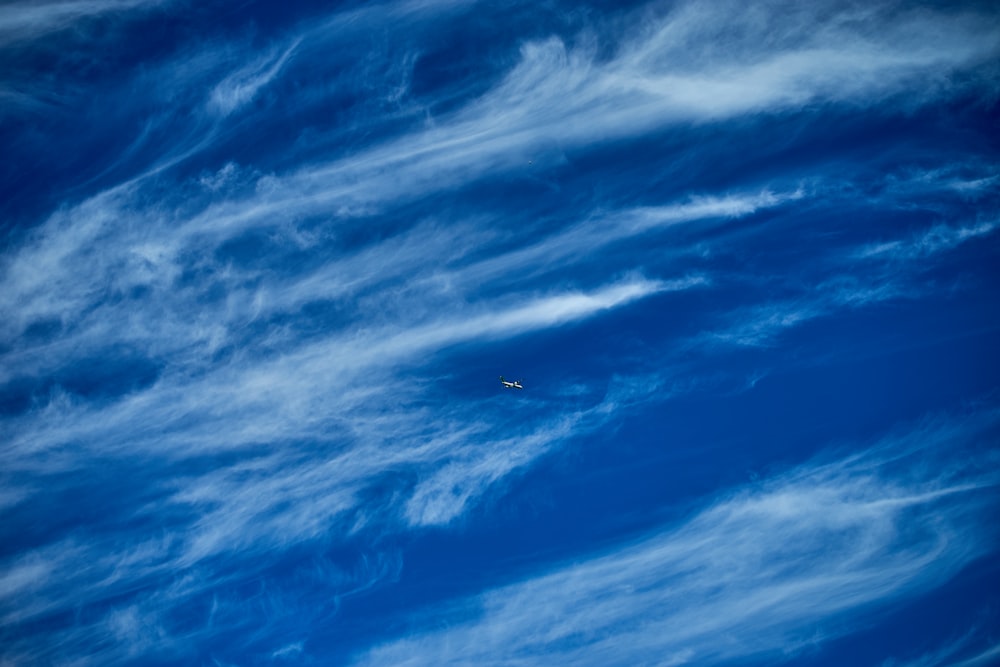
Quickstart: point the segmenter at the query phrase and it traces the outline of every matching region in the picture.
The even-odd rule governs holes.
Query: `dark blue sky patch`
[[[113,355],[103,354],[98,356],[76,360],[70,365],[56,371],[47,377],[19,377],[7,382],[0,391],[0,403],[5,414],[14,415],[23,413],[31,408],[45,405],[54,393],[65,392],[78,399],[96,402],[114,401],[124,395],[143,390],[155,383],[163,368],[162,363],[132,352],[122,351]]]
[[[105,354],[95,358],[82,359],[76,364],[65,369],[57,378],[59,386],[89,401],[96,401],[119,398],[123,394],[141,391],[148,388],[156,382],[164,367],[162,362],[127,350],[119,350],[114,356]]]

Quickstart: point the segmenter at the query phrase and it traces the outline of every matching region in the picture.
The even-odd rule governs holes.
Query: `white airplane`
[[[506,388],[523,389],[523,386],[520,381],[506,381],[503,376],[500,376],[500,380],[504,387]]]

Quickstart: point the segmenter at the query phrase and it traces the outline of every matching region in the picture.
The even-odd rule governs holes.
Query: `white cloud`
[[[162,201],[150,207],[138,183],[106,193],[52,217],[38,237],[3,263],[3,304],[16,315],[5,322],[5,339],[14,340],[31,323],[57,323],[77,333],[72,343],[63,335],[55,346],[74,347],[85,338],[91,346],[109,338],[107,322],[125,315],[93,310],[95,298],[152,288],[158,297],[173,301],[173,282],[193,261],[208,262],[212,249],[260,226],[294,237],[300,222],[316,215],[349,215],[455,186],[519,163],[542,141],[587,146],[608,138],[632,136],[677,122],[790,108],[802,100],[852,101],[879,100],[894,90],[906,89],[913,76],[976,66],[992,48],[991,32],[972,16],[904,12],[890,21],[879,13],[838,15],[819,30],[797,29],[818,20],[812,11],[785,12],[771,6],[760,7],[734,31],[727,28],[730,12],[691,5],[640,21],[647,27],[605,60],[584,45],[570,49],[557,40],[525,44],[520,63],[493,90],[431,126],[414,128],[393,141],[291,173],[262,178],[255,194],[231,197],[191,215],[187,203]],[[155,349],[198,349],[212,353],[225,346],[232,331],[259,317],[314,300],[345,296],[344,287],[370,284],[359,255],[350,275],[338,263],[293,280],[261,280],[262,273],[232,269],[212,273],[213,284],[227,293],[223,322],[215,314],[180,312],[190,301],[177,301],[163,309],[162,336],[150,331],[143,318],[133,316],[122,330]],[[616,213],[570,227],[544,240],[468,267],[465,277],[498,279],[518,275],[504,266],[520,268],[528,277],[614,241],[687,220],[740,217],[796,199],[801,193],[774,195],[765,190],[758,195],[722,195]],[[215,87],[216,109],[233,111],[276,77],[304,39],[321,39],[321,29],[304,29],[285,50],[265,54]],[[367,254],[368,266],[388,267],[390,276],[409,269],[415,284],[446,283],[460,274],[438,275],[417,259],[408,240],[393,251],[404,255],[396,271],[389,242]],[[14,350],[7,369],[51,366],[62,350]],[[718,34],[728,35],[725,49],[691,48]],[[715,87],[752,87],[756,95],[721,96]],[[677,83],[687,78],[704,83],[704,95],[692,102],[695,89]],[[766,51],[757,32],[774,19]],[[80,280],[79,262],[87,262],[92,275]],[[886,23],[883,30],[865,27],[868,20]],[[858,66],[872,76],[855,77]]]
[[[123,188],[94,198],[71,210],[56,213],[17,251],[0,263],[1,302],[15,315],[0,324],[4,337],[13,342],[33,323],[55,322],[64,328],[60,340],[42,350],[26,350],[8,355],[7,372],[57,361],[67,352],[115,340],[152,347],[152,352],[180,350],[193,346],[218,349],[228,337],[254,319],[295,312],[308,302],[349,299],[377,287],[381,294],[391,294],[395,283],[405,277],[417,305],[435,296],[434,285],[447,285],[453,299],[485,285],[523,282],[543,272],[571,266],[607,245],[666,226],[692,221],[739,217],[797,199],[799,194],[757,194],[698,198],[686,203],[629,210],[602,215],[538,241],[464,265],[463,257],[497,242],[492,234],[469,223],[427,223],[315,268],[290,276],[219,265],[211,259],[212,250],[246,231],[238,227],[222,229],[206,238],[205,230],[194,222],[179,226],[172,224],[168,215],[155,209],[138,214],[131,206],[134,189]],[[568,295],[538,305],[535,311],[506,312],[504,322],[494,321],[494,315],[419,330],[426,336],[445,335],[459,328],[489,337],[496,327],[519,328],[533,318],[559,319],[558,312],[597,307],[596,300],[628,297],[605,292],[594,297]],[[197,305],[198,294],[173,288],[185,270],[210,269],[198,293],[222,287],[227,295],[225,310]],[[107,293],[123,295],[135,289],[150,290],[157,300],[156,313],[144,318],[141,303],[105,306]],[[677,289],[706,282],[703,276],[691,276],[676,284],[636,283],[624,290]],[[278,230],[291,248],[299,243],[293,225]],[[236,168],[229,164],[207,182],[214,183],[231,177]],[[85,276],[76,268],[82,262],[89,266]],[[379,307],[385,312],[392,306],[382,298]],[[442,265],[437,258],[447,255],[450,265]],[[151,318],[158,322],[156,329],[148,328]]]
[[[8,598],[16,594],[23,594],[24,590],[38,588],[47,577],[51,574],[49,565],[43,561],[36,559],[27,559],[7,569],[0,577],[0,598]]]
[[[922,233],[910,238],[871,244],[859,250],[857,256],[863,259],[900,261],[911,261],[926,258],[954,248],[965,242],[991,234],[998,226],[997,221],[983,221],[972,224],[955,226],[940,224]]]
[[[960,637],[947,643],[933,651],[925,653],[917,658],[904,661],[900,661],[891,658],[882,662],[881,667],[977,667],[991,665],[1000,655],[1000,644],[990,642],[988,637],[984,637],[983,628],[979,627],[974,627]],[[985,649],[981,646],[987,639]],[[971,648],[976,644],[981,645],[977,648]]]
[[[666,385],[658,374],[625,379],[599,404],[588,403],[595,389],[571,384],[558,403],[538,394],[519,405],[516,420],[489,401],[449,394],[434,365],[454,346],[478,346],[586,321],[664,293],[714,285],[717,276],[696,264],[643,266],[643,258],[612,259],[617,243],[662,247],[662,256],[691,258],[704,249],[685,237],[817,197],[793,185],[728,188],[621,209],[568,210],[543,225],[443,209],[419,221],[407,221],[406,203],[521,167],[539,149],[580,153],[604,142],[672,128],[824,105],[914,104],[953,92],[951,73],[982,88],[977,67],[995,53],[995,29],[964,15],[904,12],[897,17],[847,13],[816,31],[814,10],[757,6],[748,16],[695,4],[634,18],[640,27],[609,36],[610,51],[554,38],[525,42],[513,68],[479,98],[424,123],[411,122],[406,90],[393,85],[392,101],[402,108],[390,139],[368,144],[369,118],[348,117],[358,128],[341,146],[345,127],[316,128],[267,164],[300,164],[294,153],[312,138],[330,150],[311,152],[313,163],[280,173],[224,154],[226,132],[252,120],[252,103],[301,60],[319,69],[324,84],[301,94],[326,100],[358,70],[335,76],[321,54],[358,20],[366,32],[389,15],[405,17],[454,4],[417,1],[349,12],[303,30],[262,55],[214,44],[137,77],[144,91],[159,86],[202,114],[175,136],[167,162],[77,205],[68,203],[5,251],[0,266],[0,381],[43,378],[54,383],[75,364],[127,349],[155,369],[148,381],[93,402],[58,386],[33,391],[31,409],[4,420],[4,468],[25,484],[0,494],[0,506],[20,512],[43,496],[51,479],[78,481],[111,460],[158,473],[144,493],[123,497],[119,526],[156,519],[158,534],[137,536],[86,523],[2,564],[0,603],[5,622],[16,623],[69,609],[108,609],[95,623],[55,634],[75,647],[117,643],[93,660],[106,663],[184,639],[161,611],[175,609],[266,563],[268,554],[323,540],[340,541],[374,526],[379,531],[405,531],[458,522],[481,499],[548,453]],[[876,566],[896,567],[903,587],[919,555],[894,559],[879,549],[892,541],[877,528],[932,506],[951,519],[949,499],[914,483],[897,496],[871,475],[843,472],[804,490],[788,479],[726,500],[687,525],[626,549],[486,596],[484,610],[500,626],[523,630],[514,597],[563,615],[565,625],[509,643],[532,656],[530,642],[572,642],[573,630],[604,632],[615,617],[636,627],[635,647],[660,646],[639,633],[647,611],[652,624],[680,627],[679,617],[657,611],[662,583],[688,611],[697,596],[717,606],[684,629],[691,645],[670,645],[658,657],[676,665],[705,656],[704,635],[732,609],[705,583],[709,575],[758,606],[787,611],[794,592],[744,586],[717,563],[689,557],[699,539],[720,562],[725,533],[746,556],[793,561],[793,547],[751,544],[753,530],[770,530],[817,551],[845,525],[873,542],[870,551],[855,552],[857,571],[843,571],[848,607],[882,594],[869,575]],[[742,344],[767,344],[781,331],[828,312],[891,298],[899,286],[824,282],[821,299],[748,306],[746,322],[724,334]],[[34,39],[88,16],[157,3],[95,1],[0,9],[0,39]],[[993,229],[947,227],[868,254],[869,258],[922,258]],[[200,178],[176,183],[165,164],[211,149],[222,155]],[[338,590],[361,590],[399,574],[397,562],[337,581]],[[227,257],[226,250],[257,234],[266,241],[247,261]],[[174,123],[153,119],[124,157],[141,154],[148,136]],[[598,604],[576,610],[566,592],[576,580]],[[243,627],[240,613],[227,618],[214,605],[205,626]],[[831,590],[816,570],[794,580],[801,589]],[[457,645],[482,640],[483,626],[455,628]],[[821,517],[813,529],[807,525],[824,502],[845,514]],[[297,655],[302,643],[275,648],[274,657]],[[433,636],[416,643],[430,655],[439,649]],[[572,272],[599,258],[600,271]],[[981,192],[991,185],[974,179],[966,189]],[[350,238],[363,227],[372,237],[359,243]],[[827,597],[815,618],[837,606]],[[312,318],[308,308],[337,312]],[[178,105],[159,92],[163,108]],[[760,576],[777,580],[765,563]],[[230,62],[250,63],[223,73]]]
[[[371,400],[371,394],[399,387],[384,374],[400,362],[435,353],[450,345],[496,340],[574,322],[652,295],[666,287],[655,281],[635,280],[612,285],[592,292],[571,292],[538,297],[529,296],[450,312],[427,323],[361,327],[308,344],[270,360],[261,360],[248,367],[240,360],[216,367],[209,375],[188,379],[181,375],[167,376],[146,390],[99,408],[58,400],[26,417],[10,440],[10,469],[33,465],[38,455],[71,440],[99,443],[104,452],[132,450],[139,446],[166,456],[186,456],[209,448],[236,449],[263,442],[311,437],[324,439],[334,405],[346,416]],[[72,452],[65,457],[48,458],[46,467],[59,468],[59,460],[71,466]],[[381,409],[382,401],[372,404]]]
[[[303,652],[303,642],[295,642],[282,647],[274,651],[271,655],[272,658],[292,659]]]
[[[414,526],[445,524],[464,513],[471,500],[479,496],[498,480],[531,463],[555,443],[566,440],[574,434],[574,426],[578,427],[577,436],[582,430],[581,423],[585,415],[574,415],[540,432],[500,439],[485,452],[468,451],[438,469],[429,477],[418,484],[406,505],[405,516],[409,523]]]
[[[987,648],[975,655],[951,664],[950,667],[986,667],[992,664],[1000,657],[1000,643]]]
[[[66,0],[44,1],[17,2],[0,7],[0,45],[4,46],[39,38],[53,32],[67,28],[84,19],[114,13],[153,8],[165,4],[166,0]]]
[[[587,218],[535,243],[475,263],[463,269],[460,275],[476,283],[504,276],[508,278],[534,277],[578,262],[583,258],[595,256],[610,245],[623,242],[675,226],[690,223],[706,223],[717,220],[726,221],[744,218],[764,210],[773,209],[799,200],[804,196],[801,190],[776,194],[765,190],[757,193],[693,197],[687,201],[657,206],[627,208],[610,212],[596,212]],[[704,278],[693,277],[689,279],[705,282]],[[690,251],[685,245],[678,252]]]
[[[572,49],[556,38],[524,44],[518,64],[493,89],[456,111],[384,143],[261,181],[261,191],[252,197],[211,206],[193,224],[203,231],[263,225],[273,221],[326,213],[378,209],[522,167],[533,153],[553,144],[563,150],[592,146],[691,122],[713,122],[742,116],[793,111],[812,105],[827,103],[867,106],[898,97],[897,104],[914,105],[955,92],[952,73],[972,71],[995,56],[997,31],[976,15],[904,11],[892,16],[854,10],[819,9],[788,12],[786,7],[770,4],[754,8],[755,21],[747,21],[744,12],[722,5],[691,4],[662,15],[634,19],[651,27],[614,36],[619,48],[612,59],[602,60],[584,41]],[[281,70],[270,55],[222,88],[223,108],[257,86],[244,83],[270,79]],[[988,85],[988,79],[970,75],[970,85]]]
[[[446,624],[376,648],[358,661],[362,664],[439,665],[478,663],[557,664],[700,664],[744,658],[778,659],[845,630],[836,621],[849,612],[857,623],[870,611],[937,586],[989,548],[984,531],[998,479],[984,460],[970,459],[960,469],[936,466],[933,460],[948,448],[985,436],[967,424],[923,429],[840,460],[808,464],[761,483],[726,494],[682,524],[665,528],[636,542],[565,565],[465,601],[461,613]]]
[[[374,347],[372,353],[376,356],[401,352],[410,354],[466,341],[511,337],[528,331],[553,327],[588,317],[600,312],[621,306],[664,290],[666,286],[658,281],[636,279],[608,286],[592,292],[571,292],[544,297],[470,316],[466,315],[407,330]]]
[[[995,192],[1000,179],[994,167],[972,161],[968,164],[954,163],[931,169],[909,168],[899,175],[890,175],[886,180],[886,188],[894,194],[906,198],[917,198],[928,193],[935,193],[952,191],[969,200],[975,200]]]
[[[214,111],[222,115],[228,115],[252,101],[260,89],[275,79],[292,56],[301,41],[301,38],[294,41],[281,52],[268,53],[260,57],[231,74],[213,88],[210,96],[209,105]]]
[[[926,295],[926,288],[913,284],[913,274],[926,267],[936,256],[951,250],[964,243],[992,234],[998,226],[995,221],[963,225],[940,224],[920,233],[903,239],[867,244],[827,259],[829,265],[828,276],[820,283],[806,290],[797,289],[801,294],[789,299],[739,308],[725,316],[733,324],[699,335],[693,344],[720,343],[752,347],[765,347],[774,345],[782,333],[814,320],[848,309],[863,308],[895,299],[914,299]],[[864,271],[858,271],[857,260],[864,260],[870,264]]]
[[[759,306],[733,313],[729,318],[736,323],[729,327],[704,334],[699,337],[700,341],[709,343],[718,342],[743,346],[766,346],[772,344],[777,336],[789,329],[793,328],[822,315],[828,314],[829,310],[825,305],[803,301],[799,303],[778,303]]]

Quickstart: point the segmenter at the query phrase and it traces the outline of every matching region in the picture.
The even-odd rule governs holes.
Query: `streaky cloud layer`
[[[989,518],[996,505],[996,355],[982,341],[1000,328],[994,303],[1000,173],[992,136],[1000,23],[988,4],[656,3],[629,6],[405,1],[363,6],[183,5],[159,0],[11,3],[0,10],[0,52],[14,65],[0,72],[0,144],[9,151],[0,203],[0,559],[0,661],[16,664],[268,663],[511,664],[773,663],[880,624],[892,610],[936,591],[995,551]],[[996,651],[977,639],[953,651],[913,648],[929,660],[991,661]],[[816,459],[831,442],[873,442],[899,422],[920,424],[907,435]],[[746,469],[798,465],[735,489]],[[524,392],[501,389],[498,374],[525,379]],[[700,498],[700,509],[681,521],[663,522]]]
[[[68,28],[82,20],[103,15],[155,8],[166,4],[167,0],[45,0],[37,2],[16,2],[0,7],[0,47],[15,45],[19,42],[41,38],[52,32]]]
[[[562,566],[464,602],[462,614],[442,630],[427,630],[378,648],[359,660],[359,664],[439,665],[487,662],[494,664],[700,664],[783,655],[844,631],[844,615],[870,612],[936,586],[991,549],[992,536],[982,530],[983,520],[997,506],[995,456],[979,454],[960,465],[935,466],[946,448],[975,446],[997,422],[996,414],[986,414],[973,421],[928,425],[837,460],[812,462],[756,484],[723,495],[680,525],[667,527],[632,544]]]

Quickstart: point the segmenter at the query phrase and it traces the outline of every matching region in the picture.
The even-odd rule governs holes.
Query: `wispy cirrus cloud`
[[[983,637],[983,629],[975,626],[962,636],[930,652],[925,653],[914,659],[902,661],[891,658],[882,662],[880,667],[978,667],[992,664],[1000,655],[1000,644],[991,643],[988,638]],[[985,648],[981,647],[985,638],[988,644]],[[978,648],[972,648],[978,644]]]
[[[975,199],[997,192],[998,178],[995,167],[974,162],[968,165],[958,164],[948,164],[932,169],[909,169],[903,175],[891,176],[887,179],[887,189],[895,194],[913,197],[946,191],[956,192],[965,197]]]
[[[215,204],[194,220],[199,227],[257,226],[332,210],[343,212],[376,210],[522,167],[537,153],[559,153],[691,122],[711,122],[763,113],[781,113],[820,103],[881,104],[888,97],[901,96],[900,104],[910,105],[957,92],[948,83],[952,71],[973,71],[991,59],[996,37],[974,14],[944,14],[933,17],[925,12],[846,12],[819,31],[803,28],[819,21],[811,11],[785,12],[771,5],[754,9],[756,20],[735,31],[728,28],[734,12],[688,4],[666,14],[634,18],[649,25],[636,41],[624,41],[610,60],[601,59],[585,40],[573,48],[556,38],[524,44],[519,61],[497,85],[459,109],[434,119],[434,123],[414,125],[396,138],[262,180],[255,195]],[[258,90],[256,82],[276,79],[289,51],[280,56],[269,56],[230,77],[213,92],[215,109],[229,108],[238,91]],[[321,39],[322,34],[305,30],[291,44]],[[764,41],[756,30],[775,21],[780,25]],[[707,53],[691,44],[721,42],[727,46]],[[938,81],[914,95],[914,81]],[[858,29],[870,23],[880,28]],[[611,42],[624,39],[612,33]],[[314,140],[324,142],[322,131]]]
[[[845,631],[840,621],[849,612],[854,619],[939,585],[990,547],[986,519],[995,501],[997,480],[982,459],[969,459],[969,467],[927,465],[945,449],[980,442],[997,417],[988,415],[975,421],[927,426],[841,459],[809,463],[755,485],[725,494],[680,525],[670,526],[637,541],[484,593],[461,604],[462,614],[443,629],[417,629],[412,635],[374,649],[358,659],[358,664],[463,664],[473,661],[527,664],[634,664],[648,662],[685,664],[786,656]]]
[[[955,663],[951,663],[951,667],[984,667],[991,664],[1000,657],[1000,645],[995,645],[986,649],[975,655],[963,659]]]
[[[229,75],[212,90],[209,100],[209,105],[211,109],[224,116],[232,113],[253,100],[258,91],[279,75],[283,67],[293,55],[301,40],[301,37],[279,53],[267,54]]]
[[[624,208],[610,212],[596,211],[585,220],[568,226],[559,232],[537,242],[475,263],[463,269],[462,274],[468,274],[469,279],[479,281],[505,276],[537,278],[541,274],[569,266],[583,258],[593,256],[613,244],[631,241],[676,226],[692,223],[708,224],[714,221],[728,222],[751,217],[757,213],[793,203],[805,196],[801,190],[777,193],[766,190],[761,192],[692,197],[690,201],[653,206]],[[681,252],[690,252],[691,248],[685,245],[677,249]]]
[[[148,389],[122,398],[113,404],[96,408],[102,417],[95,419],[95,408],[56,400],[44,409],[26,416],[19,435],[10,440],[10,449],[32,456],[73,436],[85,433],[106,444],[134,442],[139,432],[146,432],[153,443],[161,441],[152,434],[181,427],[169,449],[177,452],[181,441],[200,448],[216,441],[221,428],[231,434],[223,440],[227,449],[274,438],[283,439],[317,435],[318,421],[307,414],[334,391],[343,410],[387,380],[383,373],[405,360],[434,353],[447,346],[465,342],[500,339],[580,320],[661,291],[661,284],[637,279],[590,293],[576,292],[514,301],[488,310],[452,311],[448,317],[421,324],[398,323],[385,327],[364,327],[304,345],[271,359],[260,359],[249,368],[241,356],[226,364],[217,364],[209,376],[168,375]],[[143,414],[141,431],[126,427]],[[337,387],[347,383],[349,391],[336,393]],[[369,374],[373,381],[365,381],[362,374]]]
[[[506,478],[572,438],[596,429],[616,414],[607,401],[569,414],[559,409],[555,418],[545,416],[552,406],[521,404],[516,423],[488,402],[463,402],[451,408],[419,406],[415,400],[428,387],[385,380],[336,392],[320,390],[312,405],[295,405],[309,394],[310,377],[273,376],[274,384],[255,373],[254,381],[227,388],[227,402],[265,390],[268,404],[236,409],[215,426],[185,434],[186,424],[202,423],[208,415],[178,414],[176,401],[160,396],[168,408],[157,416],[150,395],[118,420],[104,410],[100,418],[115,420],[104,433],[84,434],[92,417],[84,413],[78,423],[68,423],[65,409],[56,442],[73,433],[78,441],[62,454],[52,451],[40,472],[55,473],[61,462],[85,478],[103,475],[89,463],[117,461],[113,466],[134,464],[143,487],[132,492],[120,489],[132,502],[105,509],[106,519],[118,525],[156,523],[154,534],[85,529],[3,561],[7,573],[0,583],[0,615],[6,625],[32,622],[75,604],[94,609],[93,614],[70,631],[57,629],[49,638],[44,653],[25,653],[34,660],[77,652],[111,659],[122,651],[179,651],[185,637],[210,631],[214,622],[230,629],[246,623],[222,610],[200,616],[195,629],[173,618],[183,607],[222,595],[233,584],[231,573],[266,570],[282,554],[317,543],[349,541],[356,534],[448,524]],[[321,578],[330,595],[342,595],[393,577],[392,568]],[[221,438],[253,447],[224,465],[212,465]],[[216,412],[223,405],[204,392],[188,386],[184,391],[191,403]],[[13,642],[6,655],[15,657],[32,645]],[[116,639],[107,651],[97,649],[108,633]],[[298,433],[281,432],[289,421],[299,421]],[[164,416],[175,419],[173,424],[156,421]],[[47,417],[58,419],[55,405]]]
[[[944,254],[964,243],[987,237],[997,229],[997,223],[989,221],[969,224],[939,224],[902,239],[867,244],[844,252],[840,251],[829,259],[829,267],[821,282],[797,297],[738,309],[726,317],[734,322],[731,326],[704,333],[697,340],[703,343],[721,343],[748,346],[771,346],[783,332],[841,311],[866,307],[895,299],[916,299],[926,294],[926,289],[917,284],[915,276],[924,271]],[[858,260],[866,263],[861,271],[858,266]]]
[[[801,193],[733,195],[697,198],[691,202],[602,213],[541,240],[525,239],[517,247],[474,260],[468,255],[510,240],[468,223],[430,221],[349,254],[339,251],[336,260],[287,276],[266,267],[247,267],[219,262],[211,254],[249,231],[243,228],[209,231],[198,225],[172,225],[168,214],[154,209],[139,215],[130,210],[131,187],[97,196],[72,210],[55,214],[0,266],[5,295],[0,298],[16,316],[5,321],[7,338],[13,342],[29,327],[44,325],[62,330],[59,340],[38,345],[24,340],[8,353],[7,376],[54,367],[65,354],[118,340],[155,354],[176,353],[193,346],[210,352],[224,347],[249,324],[296,312],[309,303],[378,297],[384,320],[397,310],[394,303],[406,297],[408,318],[442,298],[465,298],[472,290],[491,285],[510,289],[546,273],[568,269],[612,243],[627,241],[679,223],[736,219],[798,200]],[[566,295],[532,310],[507,311],[502,322],[463,311],[461,328],[488,337],[494,331],[533,327],[531,320],[544,317],[554,321],[573,317],[573,311],[630,299],[626,293],[603,292],[595,297]],[[329,241],[299,237],[293,224],[276,228],[274,251],[283,255],[322,246]],[[633,282],[640,291],[674,290],[706,284],[705,276],[694,275],[675,281]],[[459,324],[423,326],[416,320],[408,322],[407,341],[417,336],[447,336]],[[225,308],[197,304],[200,296],[221,288],[226,293]],[[173,286],[192,270],[205,275],[201,285],[177,290]],[[156,329],[141,314],[151,292],[157,296]],[[90,268],[85,276],[73,267],[86,260]],[[109,293],[122,298],[106,303]],[[447,254],[448,264],[436,261]]]
[[[391,164],[395,178],[419,178],[414,171],[431,167],[438,178],[470,177],[488,168],[521,164],[533,150],[553,141],[566,148],[631,136],[682,122],[719,120],[740,115],[786,111],[821,102],[867,104],[910,89],[915,76],[932,73],[935,78],[952,69],[986,62],[995,47],[995,33],[977,24],[974,16],[939,16],[933,19],[922,13],[881,16],[876,12],[846,13],[819,31],[801,28],[817,24],[817,17],[808,10],[787,13],[770,4],[752,10],[755,20],[731,30],[734,14],[721,6],[689,4],[650,20],[641,38],[625,45],[610,60],[600,60],[586,45],[570,48],[557,38],[523,45],[520,62],[494,90],[433,128],[351,159],[357,166],[380,170]],[[300,177],[310,184],[338,176],[338,165],[303,173]],[[768,24],[768,48],[764,50],[757,29]],[[866,20],[880,25],[880,29],[857,30]],[[930,96],[940,91],[925,89]]]
[[[998,226],[997,221],[984,221],[967,225],[937,225],[910,239],[890,241],[870,245],[858,251],[858,257],[864,259],[875,259],[895,261],[910,261],[929,257],[956,247],[964,242],[991,234]]]
[[[167,4],[167,0],[48,0],[41,2],[16,2],[0,7],[0,46],[9,46],[24,41],[38,39],[56,31],[63,30],[82,20],[104,15],[151,9]]]
[[[542,57],[550,46],[527,46],[522,61],[496,89],[451,116],[388,143],[327,163],[322,163],[282,176],[261,178],[251,198],[236,197],[209,207],[184,225],[189,235],[230,237],[248,229],[273,226],[275,220],[297,220],[334,209],[345,213],[355,206],[410,197],[477,178],[487,164],[490,170],[503,169],[507,161],[495,159],[502,153],[521,164],[526,151],[544,135],[549,142],[575,125],[587,127],[586,143],[592,143],[591,131],[605,123],[627,134],[650,130],[646,124],[615,116],[646,105],[625,103],[638,90],[652,98],[650,115],[660,125],[672,123],[675,117],[657,105],[671,105],[673,87],[634,84],[658,76],[661,69],[696,67],[694,74],[700,81],[715,68],[727,71],[745,60],[727,60],[754,48],[754,34],[735,33],[733,48],[706,59],[673,58],[678,44],[693,41],[712,23],[698,13],[704,10],[689,6],[663,16],[639,46],[630,46],[609,62],[598,62],[585,51],[553,59]],[[878,53],[884,57],[889,77],[873,76],[871,86],[890,86],[901,71],[959,67],[975,63],[993,44],[971,16],[945,16],[935,23],[922,14],[913,14],[880,35]],[[220,83],[212,94],[217,108],[234,109],[233,102],[277,77],[289,57],[305,37],[300,35],[282,52],[266,56]],[[852,30],[863,17],[847,15],[810,38],[835,47],[849,34],[851,43],[869,38]],[[902,54],[912,43],[923,43],[933,22],[934,47],[926,50],[935,57],[906,59]],[[781,34],[788,52],[806,48],[790,27]],[[775,86],[814,86],[819,78],[805,73],[800,80],[776,82]],[[754,77],[734,70],[730,77],[744,85]],[[794,13],[781,21],[812,21],[812,15]],[[580,80],[581,89],[562,90],[565,80]],[[565,122],[575,113],[587,115],[585,124]],[[787,95],[779,92],[772,95],[778,111]],[[816,58],[824,73],[830,69],[827,60]],[[580,100],[579,108],[567,107],[566,100]],[[806,98],[824,94],[819,90],[803,93]],[[609,85],[610,79],[634,85]],[[569,135],[563,141],[569,147],[575,140]],[[843,85],[830,88],[843,95]],[[735,112],[759,111],[753,106]],[[611,101],[619,111],[608,111]],[[592,104],[595,98],[608,104]]]

